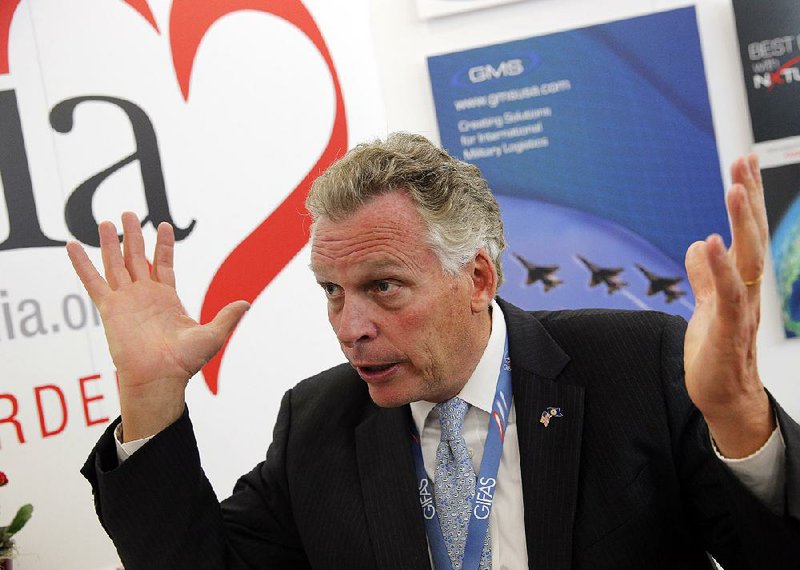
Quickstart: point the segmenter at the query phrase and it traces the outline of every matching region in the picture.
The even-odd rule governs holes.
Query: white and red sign
[[[95,519],[89,486],[77,472],[99,434],[118,413],[117,383],[97,314],[70,267],[63,245],[77,238],[99,264],[97,223],[131,209],[140,215],[147,242],[152,245],[157,224],[165,220],[175,226],[178,290],[190,314],[205,322],[231,300],[246,299],[254,305],[223,351],[190,384],[188,400],[208,475],[221,497],[229,492],[236,478],[264,457],[281,394],[300,379],[342,360],[325,317],[325,301],[307,268],[308,219],[302,204],[312,179],[356,142],[381,135],[382,113],[365,0],[342,3],[301,0],[0,0],[0,393],[0,467],[12,481],[0,491],[0,526],[22,503],[34,503],[34,518],[18,536],[18,569],[104,569],[115,564],[115,551]]]

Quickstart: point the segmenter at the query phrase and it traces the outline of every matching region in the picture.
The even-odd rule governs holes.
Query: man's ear
[[[498,283],[497,271],[493,261],[484,249],[480,249],[476,254],[471,264],[471,279],[472,287],[471,308],[474,313],[481,312],[487,309],[496,294]]]

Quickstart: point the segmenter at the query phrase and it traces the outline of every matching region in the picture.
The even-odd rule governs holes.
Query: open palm
[[[754,451],[765,441],[771,427],[768,399],[758,373],[756,355],[756,336],[760,315],[760,282],[764,267],[768,232],[762,185],[757,158],[753,155],[734,163],[732,170],[733,185],[727,196],[733,240],[728,250],[718,235],[710,236],[707,240],[694,243],[687,252],[686,266],[697,304],[685,336],[685,379],[689,395],[706,419],[720,448],[727,447],[732,457]]]
[[[99,229],[105,277],[101,276],[79,244],[72,242],[66,246],[73,266],[100,313],[112,358],[119,374],[123,426],[127,436],[140,435],[140,426],[151,435],[175,420],[184,408],[184,391],[188,381],[220,348],[249,306],[246,302],[240,301],[227,305],[208,325],[201,325],[188,316],[177,295],[173,267],[174,235],[170,224],[163,223],[159,226],[151,270],[146,259],[140,224],[136,216],[129,212],[122,215],[123,235],[123,251],[120,250],[116,229],[110,221],[101,223]]]

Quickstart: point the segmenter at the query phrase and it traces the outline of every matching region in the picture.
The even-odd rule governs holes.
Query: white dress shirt
[[[489,524],[492,546],[492,569],[497,570],[510,570],[528,567],[519,447],[515,407],[512,403],[497,478],[497,484]],[[471,405],[464,421],[463,435],[476,473],[479,471],[506,338],[506,324],[500,307],[492,301],[492,328],[487,346],[474,372],[458,396]],[[762,448],[749,457],[741,459],[727,459],[717,454],[731,469],[741,482],[775,513],[783,512],[783,491],[785,476],[785,445],[780,430],[776,429]],[[410,403],[413,419],[421,439],[423,460],[429,477],[434,481],[436,461],[435,457],[441,431],[437,412],[433,410],[435,403],[419,401]],[[121,422],[115,432],[117,454],[120,464],[150,440],[152,436],[122,444]]]

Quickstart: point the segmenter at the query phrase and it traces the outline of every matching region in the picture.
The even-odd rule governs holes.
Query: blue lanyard
[[[472,504],[462,570],[478,569],[497,483],[497,476],[512,400],[511,366],[508,354],[508,340],[506,339],[502,364],[499,371],[496,391],[480,468],[476,483],[476,492]],[[426,530],[436,570],[452,570],[452,564],[446,548],[434,502],[433,488],[424,466],[420,440],[415,428],[412,424],[413,449],[418,482],[419,500],[426,526]]]

